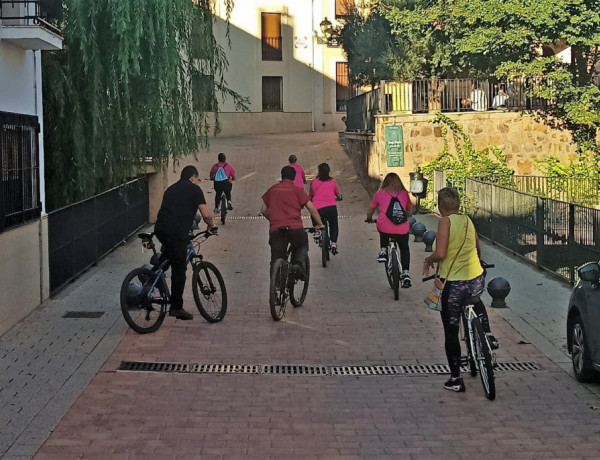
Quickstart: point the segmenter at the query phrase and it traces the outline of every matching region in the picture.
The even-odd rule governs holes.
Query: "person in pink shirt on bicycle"
[[[330,175],[330,166],[326,163],[322,163],[318,165],[318,176],[310,183],[309,195],[310,199],[318,211],[322,220],[326,219],[328,223],[330,235],[330,247],[333,255],[337,253],[337,241],[339,233],[337,203],[335,203],[343,198],[338,184]],[[316,231],[314,235],[315,240],[320,237],[320,232]]]
[[[294,155],[290,155],[288,161],[289,159],[289,166],[293,168],[297,172],[294,181],[294,185],[304,190],[304,186],[307,182],[304,170],[302,166],[297,163],[297,157]]]
[[[226,162],[226,155],[223,153],[218,153],[218,162],[213,165],[209,173],[209,178],[214,182],[215,198],[215,208],[214,212],[215,214],[219,212],[219,206],[222,192],[225,192],[228,210],[233,210],[231,194],[232,190],[232,183],[235,179],[235,172],[231,165]]]
[[[382,263],[387,262],[387,248],[390,237],[397,242],[400,250],[400,260],[403,271],[401,275],[402,285],[406,288],[412,285],[411,279],[409,273],[410,260],[409,239],[410,224],[407,220],[402,223],[398,224],[393,223],[387,215],[387,211],[394,196],[397,199],[405,211],[406,217],[411,216],[412,204],[409,195],[400,178],[396,173],[388,173],[381,184],[381,188],[375,194],[371,202],[369,210],[366,217],[366,222],[372,222],[372,218],[375,211],[378,210],[377,229],[380,234],[380,251],[377,260]]]

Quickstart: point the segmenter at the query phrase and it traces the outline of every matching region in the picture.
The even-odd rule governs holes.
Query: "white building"
[[[0,241],[0,335],[24,317],[49,296],[47,247],[48,235],[44,203],[44,165],[41,70],[41,50],[62,50],[62,40],[60,28],[61,0],[0,0]]]
[[[226,12],[224,0],[217,0],[215,14],[219,19],[214,27],[214,33],[219,43],[225,48],[230,66],[225,77],[229,87],[242,95],[250,98],[250,113],[236,112],[231,99],[221,105],[222,135],[303,131],[344,131],[345,101],[351,96],[348,78],[348,66],[341,48],[335,40],[336,29],[342,26],[348,0],[247,0],[235,2],[230,21],[230,31],[231,49],[226,36]],[[362,4],[364,0],[355,0],[358,5]],[[328,40],[326,34],[334,37]]]

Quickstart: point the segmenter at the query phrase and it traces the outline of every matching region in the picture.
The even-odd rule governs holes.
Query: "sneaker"
[[[313,236],[315,240],[316,240],[320,239],[321,235],[321,231],[319,230],[315,230]]]
[[[384,250],[380,251],[378,257],[377,256],[377,260],[379,263],[383,263],[387,262],[387,251],[382,251]]]
[[[193,319],[193,315],[182,308],[178,308],[176,309],[172,309],[169,311],[169,315],[181,320],[191,320]]]
[[[489,332],[485,334],[489,345],[492,350],[496,350],[499,348],[499,344],[497,339],[495,337],[491,332]]]
[[[331,242],[330,247],[330,249],[333,255],[336,255],[338,252],[337,247],[337,243],[335,242]]]
[[[230,199],[228,202],[227,209],[230,211],[234,210],[233,209],[232,203]]]
[[[408,288],[412,286],[412,281],[410,276],[408,272],[405,272],[401,274],[402,286],[404,288]]]
[[[219,208],[215,208],[214,210],[214,214],[218,214],[220,213],[220,209]]]
[[[450,377],[448,381],[444,383],[444,387],[445,389],[457,392],[465,392],[465,386],[463,380],[463,378],[461,377],[454,378]]]

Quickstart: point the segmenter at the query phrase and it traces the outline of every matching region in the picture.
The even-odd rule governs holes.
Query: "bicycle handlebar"
[[[495,268],[495,265],[493,264],[489,264],[485,262],[482,263],[482,268],[484,268],[484,270],[488,268]],[[422,278],[422,282],[425,282],[435,278],[436,275],[434,274]]]

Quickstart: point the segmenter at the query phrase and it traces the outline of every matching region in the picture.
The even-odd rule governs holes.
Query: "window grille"
[[[262,108],[263,112],[283,111],[282,86],[282,77],[262,77]]]
[[[335,18],[337,19],[341,19],[345,18],[348,14],[349,11],[352,6],[352,0],[336,0],[335,3]]]
[[[347,101],[351,96],[351,89],[349,81],[349,68],[347,62],[336,62],[336,112],[345,112],[347,109]]]
[[[0,210],[0,231],[4,231],[39,217],[41,213],[41,208],[39,182],[39,126],[38,117],[4,112],[0,112],[0,175],[1,179]]]
[[[281,20],[281,14],[277,13],[261,13],[261,32],[262,54],[262,61],[282,61],[282,43]]]

